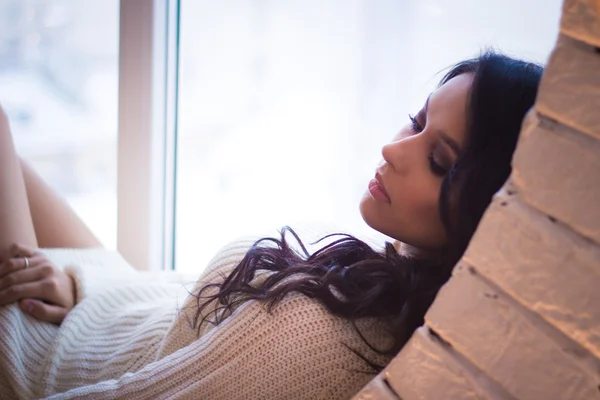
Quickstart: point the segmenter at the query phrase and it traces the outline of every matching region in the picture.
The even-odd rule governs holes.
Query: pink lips
[[[376,199],[390,203],[391,201],[381,182],[376,178],[370,181],[368,186],[370,194]]]

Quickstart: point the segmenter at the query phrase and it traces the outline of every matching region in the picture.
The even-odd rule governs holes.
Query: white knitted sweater
[[[76,279],[78,291],[77,304],[60,326],[40,322],[22,313],[15,304],[0,308],[0,399],[64,398],[109,399],[161,399],[166,398],[243,400],[254,399],[348,399],[359,390],[374,376],[356,371],[370,371],[365,363],[341,343],[345,343],[381,364],[389,362],[366,347],[349,322],[333,316],[320,304],[300,294],[290,294],[269,314],[262,302],[250,301],[240,306],[218,326],[204,324],[199,332],[189,326],[197,308],[197,298],[189,295],[208,282],[219,282],[241,259],[254,240],[247,239],[234,242],[219,252],[196,283],[190,286],[176,273],[153,274],[134,271],[117,252],[101,249],[42,249],[53,262]],[[358,326],[372,343],[386,345],[389,341],[375,320],[362,320]]]

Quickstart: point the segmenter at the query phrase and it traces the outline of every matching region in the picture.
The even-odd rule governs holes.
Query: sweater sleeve
[[[357,392],[371,379],[371,375],[355,371],[367,369],[363,361],[344,346],[343,342],[354,348],[361,348],[360,344],[347,323],[327,313],[321,305],[301,295],[289,295],[268,314],[261,302],[250,301],[241,306],[215,329],[190,344],[134,373],[128,373],[117,379],[104,381],[51,396],[50,399],[182,399],[222,399],[235,400],[258,399],[347,399]]]
[[[57,267],[73,278],[76,286],[76,305],[86,297],[99,293],[105,288],[121,284],[132,282],[139,278],[140,274],[116,251],[103,248],[43,248],[39,250]]]

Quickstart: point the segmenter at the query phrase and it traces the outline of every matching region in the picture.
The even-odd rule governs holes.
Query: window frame
[[[152,270],[174,269],[176,171],[178,86],[179,32],[180,0],[120,0],[119,61],[119,81],[117,181],[117,250],[137,269]]]

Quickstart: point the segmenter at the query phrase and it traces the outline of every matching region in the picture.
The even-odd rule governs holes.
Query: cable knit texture
[[[379,363],[387,363],[389,359],[379,356],[365,345],[348,321],[333,316],[319,303],[301,294],[291,293],[269,314],[262,302],[249,301],[238,307],[219,325],[204,324],[199,331],[190,325],[197,308],[197,299],[191,295],[208,282],[219,282],[239,262],[256,238],[235,241],[220,251],[195,283],[176,273],[147,273],[135,271],[117,252],[101,249],[41,249],[54,263],[76,279],[78,294],[77,304],[60,326],[40,322],[22,313],[15,304],[0,308],[0,368],[0,399],[30,399],[37,398],[68,399],[167,399],[347,399],[360,390],[373,376],[360,371],[369,371],[369,367],[341,343],[346,344]],[[390,340],[374,319],[359,320],[359,327],[371,342],[384,347]]]

